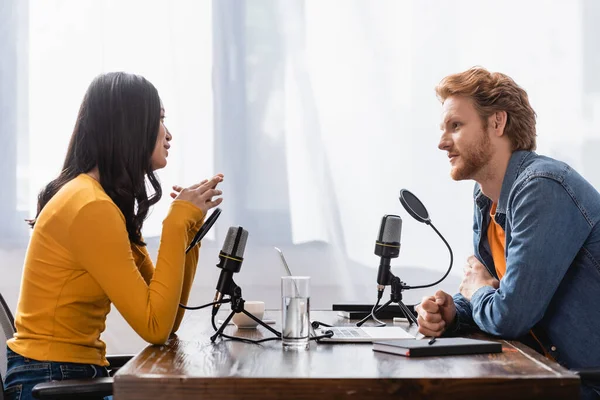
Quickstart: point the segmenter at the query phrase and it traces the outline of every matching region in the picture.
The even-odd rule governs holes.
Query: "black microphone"
[[[216,292],[214,302],[220,302],[225,294],[231,295],[235,285],[232,278],[233,274],[240,271],[248,235],[248,232],[241,227],[230,227],[224,242],[223,247],[219,255],[220,262],[215,266],[222,269],[216,287]],[[218,311],[221,304],[215,304],[212,311],[213,317]]]
[[[379,294],[382,294],[385,286],[391,284],[390,263],[390,259],[399,257],[400,247],[400,243],[402,224],[402,219],[396,215],[384,215],[381,224],[378,239],[377,237],[374,253],[381,258],[377,277],[378,289]]]

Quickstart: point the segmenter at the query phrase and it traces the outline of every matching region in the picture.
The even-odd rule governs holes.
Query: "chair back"
[[[4,400],[4,392],[3,385],[4,387],[4,382],[2,374],[0,374],[0,400]]]
[[[15,331],[14,318],[7,304],[0,293],[0,376],[3,387],[4,378],[6,375],[7,366],[6,349],[6,341],[10,338],[12,338]],[[3,389],[0,393],[1,395],[0,400],[3,400]]]

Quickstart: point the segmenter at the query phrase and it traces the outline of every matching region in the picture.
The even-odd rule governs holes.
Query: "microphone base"
[[[408,321],[410,325],[417,324],[417,319],[411,311],[402,301],[402,291],[408,287],[397,277],[391,274],[391,293],[389,301],[375,309],[368,315],[356,324],[356,326],[361,327],[367,320],[372,319],[378,322],[377,318],[377,314],[393,303],[397,304],[402,314]],[[385,287],[384,285],[377,285],[378,293],[378,298],[377,305]]]
[[[242,292],[239,286],[235,285],[235,287],[230,296],[230,301],[232,310],[228,316],[223,322],[220,327],[216,330],[215,334],[211,336],[210,340],[214,343],[217,338],[223,335],[224,330],[231,320],[236,313],[243,313],[250,318],[280,338],[282,337],[282,334],[271,327],[244,309],[245,300],[242,297]],[[215,326],[214,321],[214,314],[213,317],[213,326]]]
[[[370,319],[377,319],[377,314],[393,303],[397,304],[401,311],[401,316],[407,319],[410,325],[417,324],[417,319],[408,307],[400,300],[396,301],[390,300],[384,304],[380,306],[371,313],[357,323],[356,326],[359,327],[361,326]]]

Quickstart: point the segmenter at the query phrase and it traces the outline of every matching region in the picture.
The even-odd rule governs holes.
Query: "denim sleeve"
[[[511,239],[507,251],[507,269],[498,289],[484,287],[476,291],[471,298],[471,302],[474,322],[485,332],[507,338],[516,338],[524,334],[540,321],[561,281],[591,231],[592,226],[585,217],[572,193],[558,181],[544,177],[533,177],[524,183],[509,202],[508,210],[511,227]]]
[[[467,333],[477,329],[478,328],[473,319],[473,312],[471,303],[461,294],[459,293],[452,296],[456,307],[456,316],[453,322],[447,328],[444,332],[444,336],[449,336]]]
[[[476,329],[477,327],[473,319],[473,310],[470,301],[461,294],[457,293],[453,297],[456,308],[456,317],[452,324],[448,326],[444,333],[444,334],[449,336],[468,332]],[[473,239],[474,249],[476,249],[478,244],[480,225],[477,217],[479,211],[475,202],[474,206],[473,221]],[[478,192],[478,184],[475,185],[474,193]]]

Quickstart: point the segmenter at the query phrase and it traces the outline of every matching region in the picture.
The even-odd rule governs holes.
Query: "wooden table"
[[[503,353],[494,354],[417,358],[409,358],[372,351],[372,344],[319,344],[311,342],[310,350],[305,352],[284,352],[279,341],[255,345],[218,339],[213,345],[209,338],[214,333],[210,321],[210,313],[206,311],[188,311],[177,337],[172,337],[165,346],[148,346],[116,374],[114,386],[115,399],[315,399],[318,395],[322,399],[416,399],[420,398],[441,399],[559,399],[578,398],[579,378],[557,364],[549,361],[524,345],[509,341],[502,341]],[[348,325],[348,321],[340,317],[334,311],[311,311],[311,319],[339,325]],[[252,338],[268,337],[272,334],[262,327],[255,330],[237,330],[233,325],[225,329],[225,333]],[[280,311],[267,311],[265,317],[280,321]],[[219,318],[223,319],[228,315],[221,311]]]

